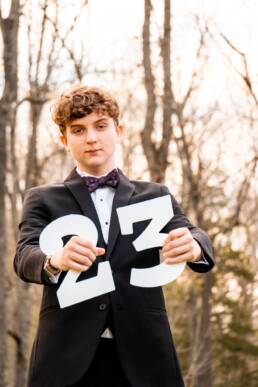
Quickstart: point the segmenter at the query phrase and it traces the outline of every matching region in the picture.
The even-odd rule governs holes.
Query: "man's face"
[[[66,134],[60,136],[61,141],[70,152],[78,167],[81,170],[97,176],[103,175],[107,173],[116,166],[115,157],[116,148],[124,128],[120,125],[115,125],[114,121],[108,114],[93,112],[86,116],[73,120],[67,125]]]

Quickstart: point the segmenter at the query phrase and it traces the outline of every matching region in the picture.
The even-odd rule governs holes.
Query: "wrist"
[[[192,261],[190,262],[197,262],[201,259],[202,255],[202,251],[200,246],[198,242],[195,239],[194,242],[195,246],[194,253],[194,257]]]
[[[51,267],[55,270],[57,270],[61,271],[57,263],[57,260],[55,255],[51,255],[47,256],[49,257],[49,263]]]
[[[53,264],[52,260],[51,260],[53,256],[49,255],[47,256],[46,256],[44,265],[44,269],[47,273],[51,275],[55,275],[59,273],[61,270]]]

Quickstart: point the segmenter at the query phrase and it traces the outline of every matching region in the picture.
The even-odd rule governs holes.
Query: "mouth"
[[[93,150],[89,150],[85,151],[85,153],[90,154],[94,154],[101,150],[102,149],[91,149]]]

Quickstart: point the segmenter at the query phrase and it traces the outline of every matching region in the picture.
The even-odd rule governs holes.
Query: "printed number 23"
[[[173,210],[170,195],[160,197],[118,208],[117,212],[122,235],[133,234],[133,224],[140,221],[152,219],[150,223],[138,238],[134,240],[133,244],[137,252],[147,249],[161,246],[167,234],[159,232],[173,216]],[[92,278],[77,282],[76,281],[81,273],[70,270],[67,274],[57,291],[57,295],[61,308],[63,308],[115,290],[115,286],[112,275],[110,263],[106,261],[98,264],[98,275]],[[40,247],[43,252],[48,255],[54,254],[63,247],[62,237],[69,235],[77,235],[86,236],[96,245],[98,238],[98,234],[96,226],[90,219],[85,216],[72,214],[58,218],[49,224],[42,232],[40,236]],[[154,287],[164,285],[174,280],[181,274],[185,267],[185,263],[170,265],[162,263],[153,267],[144,269],[137,269],[133,268],[131,271],[130,284],[135,286],[146,287]]]

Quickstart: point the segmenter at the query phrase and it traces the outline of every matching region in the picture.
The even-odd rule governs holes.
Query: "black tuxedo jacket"
[[[132,267],[140,268],[153,266],[159,264],[159,248],[153,248],[139,252],[135,251],[132,242],[145,228],[149,221],[135,223],[133,235],[121,235],[117,216],[116,208],[169,194],[168,189],[161,184],[137,181],[131,181],[120,172],[120,181],[114,197],[108,243],[105,256],[98,258],[89,270],[80,274],[78,281],[96,275],[98,262],[109,259],[112,269],[116,290],[60,310],[56,292],[67,272],[62,272],[57,284],[52,284],[43,269],[45,254],[39,249],[39,236],[44,227],[52,221],[62,216],[70,214],[81,214],[90,218],[96,225],[99,237],[98,246],[105,246],[98,217],[93,203],[84,181],[74,169],[63,183],[36,187],[27,191],[24,204],[22,217],[19,227],[19,238],[14,263],[14,268],[18,276],[25,281],[44,285],[37,332],[30,359],[28,387],[68,387],[75,384],[87,370],[94,356],[102,333],[105,327],[108,314],[112,311],[114,336],[121,362],[128,379],[133,387],[183,387],[183,383],[168,321],[161,287],[143,288],[130,285],[130,273]],[[162,231],[168,232],[179,227],[188,227],[195,239],[199,242],[204,256],[209,264],[188,264],[194,271],[207,272],[213,267],[212,251],[210,240],[202,230],[193,227],[180,208],[175,199],[171,196],[174,216]]]

